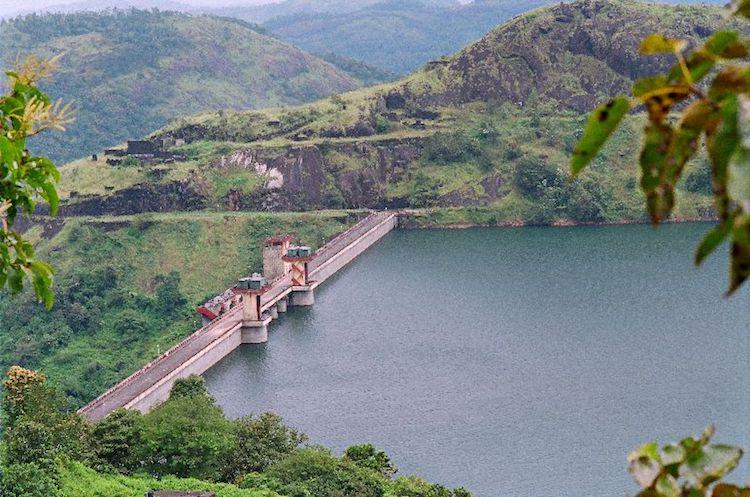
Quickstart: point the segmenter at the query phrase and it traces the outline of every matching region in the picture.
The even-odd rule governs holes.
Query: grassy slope
[[[67,134],[40,137],[36,145],[60,160],[69,160],[144,134],[165,124],[171,119],[210,109],[243,109],[301,103],[356,87],[355,80],[326,62],[256,30],[253,26],[236,20],[162,12],[120,11],[113,13],[79,13],[27,17],[0,24],[0,42],[5,49],[1,62],[6,68],[18,55],[31,52],[46,55],[64,53],[60,71],[53,80],[43,85],[52,97],[76,101],[79,117]]]
[[[18,362],[43,370],[78,404],[86,402],[200,326],[193,309],[200,303],[229,287],[239,277],[262,268],[260,245],[264,238],[279,233],[292,233],[315,248],[351,224],[348,214],[333,211],[310,214],[172,214],[117,218],[69,219],[62,230],[50,240],[41,240],[41,230],[35,227],[28,236],[39,241],[41,254],[58,270],[56,282],[57,302],[52,312],[47,312],[27,294],[15,299],[0,297],[0,321],[4,325],[0,337],[0,370]],[[165,287],[173,297],[181,293],[184,300],[159,302],[161,278],[172,272],[181,275],[176,287]]]

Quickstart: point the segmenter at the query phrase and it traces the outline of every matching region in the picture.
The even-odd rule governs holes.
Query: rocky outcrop
[[[58,213],[59,217],[72,216],[90,216],[106,214],[113,215],[130,215],[148,212],[189,211],[204,209],[207,205],[206,198],[197,192],[188,180],[163,184],[140,184],[123,190],[115,191],[106,196],[77,197],[73,203],[69,201],[61,204]],[[45,215],[49,213],[47,205],[37,209],[37,214]]]

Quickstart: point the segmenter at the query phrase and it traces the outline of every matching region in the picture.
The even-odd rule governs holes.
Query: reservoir
[[[370,442],[387,451],[404,475],[413,473],[448,486],[464,486],[480,497],[620,496],[637,490],[625,469],[627,452],[648,441],[673,442],[715,423],[718,441],[750,447],[750,292],[746,289],[730,299],[723,298],[727,277],[727,258],[723,249],[698,269],[692,266],[693,249],[710,224],[682,224],[655,228],[644,226],[394,231],[317,290],[314,308],[296,308],[272,325],[268,344],[241,347],[205,374],[210,390],[231,418],[273,410],[316,442],[341,451],[350,444]],[[747,460],[734,474],[734,481],[750,481]]]

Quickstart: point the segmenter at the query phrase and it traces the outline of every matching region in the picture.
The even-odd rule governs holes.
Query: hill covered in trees
[[[44,56],[63,54],[59,72],[43,86],[52,97],[75,101],[78,110],[76,121],[65,134],[40,138],[34,145],[58,160],[69,160],[147,133],[167,123],[170,119],[212,109],[232,109],[236,110],[302,103],[357,87],[359,81],[329,63],[264,34],[255,26],[239,20],[168,12],[129,10],[28,16],[0,23],[0,42],[4,48],[2,64],[8,68],[17,56],[35,53]]]
[[[605,155],[581,180],[571,184],[566,175],[568,159],[590,109],[613,93],[627,91],[634,81],[668,64],[666,59],[640,57],[637,50],[642,37],[655,31],[692,39],[705,38],[726,22],[722,10],[714,7],[646,5],[618,0],[586,0],[536,10],[502,25],[452,57],[438,60],[398,82],[342,94],[300,107],[240,113],[206,113],[179,121],[155,133],[154,137],[184,140],[187,144],[173,150],[187,159],[175,164],[113,166],[82,160],[68,166],[61,190],[68,198],[62,212],[69,214],[91,214],[102,210],[123,215],[139,210],[178,210],[185,207],[162,194],[179,188],[181,201],[191,198],[190,209],[245,210],[301,210],[327,208],[473,207],[493,212],[482,219],[488,223],[546,223],[639,221],[645,217],[632,172],[637,147],[631,146],[638,118],[633,118],[617,136]],[[678,215],[687,218],[711,216],[710,186],[706,166],[698,161],[691,169],[679,193],[687,199]],[[158,203],[149,202],[160,191]]]

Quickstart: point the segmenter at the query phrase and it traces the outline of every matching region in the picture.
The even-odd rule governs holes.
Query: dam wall
[[[347,245],[321,264],[314,266],[310,273],[310,277],[313,282],[313,287],[317,287],[356,258],[391,231],[397,227],[398,223],[398,217],[394,215],[385,218],[379,223],[364,233],[356,237],[353,242]]]
[[[178,379],[203,373],[244,343],[259,343],[258,337],[267,337],[267,324],[283,315],[289,305],[310,305],[314,302],[313,295],[314,289],[355,259],[398,225],[398,217],[395,213],[375,212],[320,248],[309,263],[309,284],[302,287],[296,285],[288,273],[272,282],[262,296],[259,305],[262,315],[256,329],[250,328],[248,323],[243,320],[243,309],[246,301],[239,300],[226,312],[207,323],[200,329],[78,411],[83,416],[91,422],[99,421],[118,408],[134,409],[145,412],[167,399],[174,383]]]

